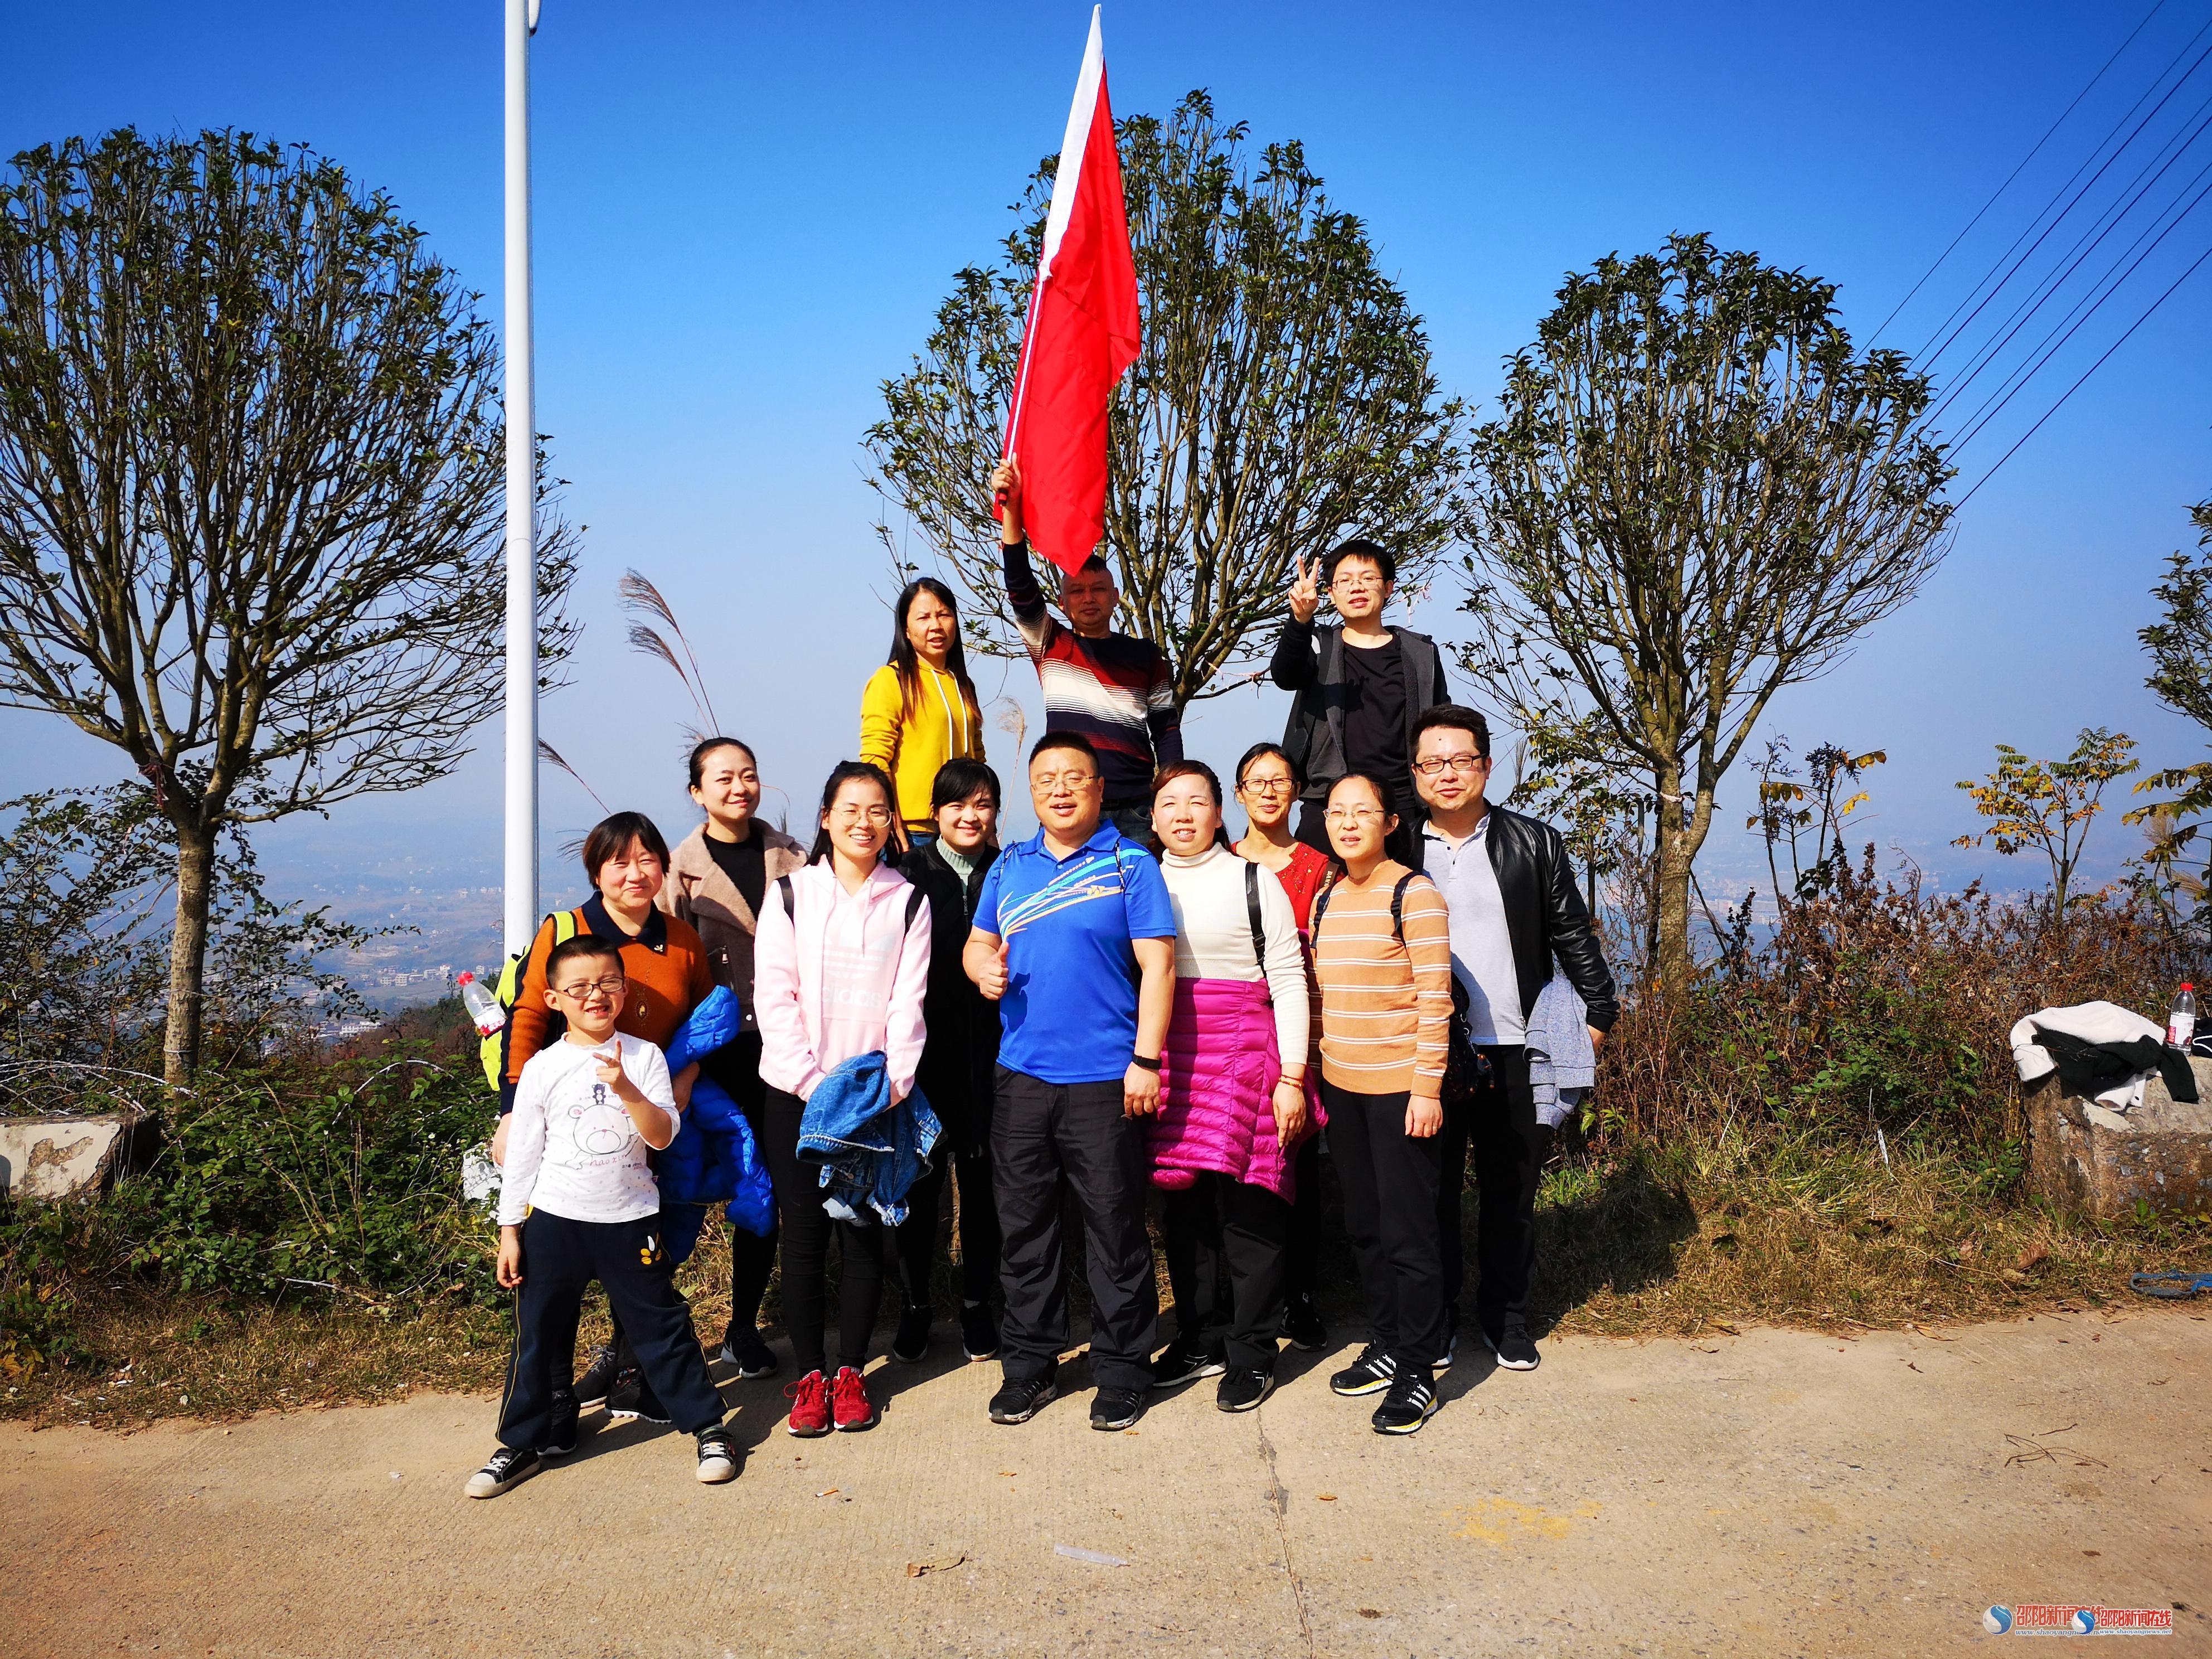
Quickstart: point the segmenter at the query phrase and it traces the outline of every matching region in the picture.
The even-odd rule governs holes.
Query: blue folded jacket
[[[818,1083],[805,1105],[798,1149],[800,1158],[821,1164],[825,1209],[843,1219],[865,1220],[870,1209],[887,1225],[896,1225],[907,1218],[906,1197],[916,1180],[931,1167],[930,1158],[941,1133],[941,1125],[919,1087],[895,1108],[890,1103],[885,1055],[874,1051],[842,1062]]]
[[[748,1121],[727,1092],[702,1073],[694,1082],[688,1109],[682,1114],[677,1138],[654,1158],[656,1181],[665,1206],[696,1206],[725,1201],[731,1223],[762,1237],[775,1227],[775,1213],[771,1183]],[[665,1053],[672,1075],[731,1041],[742,1028],[742,1009],[728,988],[718,987],[705,998],[674,1036]],[[704,1212],[686,1218],[671,1209],[663,1242],[672,1261],[682,1261],[696,1239]]]

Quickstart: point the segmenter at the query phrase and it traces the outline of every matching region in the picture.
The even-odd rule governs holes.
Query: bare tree
[[[1929,384],[1892,351],[1856,356],[1834,315],[1832,285],[1713,247],[1704,236],[1675,236],[1662,254],[1607,259],[1567,280],[1534,344],[1510,360],[1498,418],[1477,428],[1468,532],[1470,611],[1481,625],[1462,660],[1512,719],[1564,752],[1647,781],[1656,802],[1657,976],[1669,987],[1687,981],[1692,866],[1712,824],[1716,792],[1776,691],[1832,667],[1862,629],[1909,600],[1945,551],[1950,507],[1939,498],[1950,471],[1923,422]]]
[[[152,142],[127,130],[20,154],[0,187],[0,702],[53,712],[127,753],[177,835],[177,875],[164,1063],[173,1083],[196,1066],[216,840],[222,831],[367,793],[408,789],[449,771],[500,696],[503,601],[502,455],[495,341],[465,292],[383,194],[362,191],[331,161],[234,132]],[[560,606],[574,575],[572,533],[540,503],[541,660],[557,665],[572,641]]]
[[[1192,92],[1166,120],[1139,115],[1117,125],[1144,324],[1143,354],[1119,387],[1110,416],[1106,550],[1117,565],[1126,624],[1162,647],[1174,666],[1177,706],[1232,688],[1223,678],[1256,660],[1273,642],[1259,635],[1287,614],[1285,594],[1292,568],[1356,529],[1394,547],[1403,579],[1417,580],[1449,538],[1449,498],[1462,460],[1462,405],[1439,397],[1420,320],[1378,268],[1363,222],[1330,205],[1297,143],[1267,146],[1255,170],[1245,155],[1246,126],[1220,122],[1206,94]],[[876,468],[872,481],[894,516],[908,519],[978,602],[965,620],[971,648],[1001,656],[1022,653],[1006,604],[988,478],[998,455],[1055,163],[1048,160],[1030,182],[997,266],[963,270],[911,371],[884,384],[886,414],[865,436]],[[903,573],[911,571],[886,523],[884,537]]]

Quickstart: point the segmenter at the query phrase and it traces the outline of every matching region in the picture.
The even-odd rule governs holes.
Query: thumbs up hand
[[[1001,939],[987,943],[978,939],[968,950],[965,966],[983,997],[994,1001],[1003,998],[1009,984],[1008,947],[1006,941]]]

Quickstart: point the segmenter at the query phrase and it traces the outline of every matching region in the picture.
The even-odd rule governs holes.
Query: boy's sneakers
[[[1496,1356],[1499,1368],[1517,1370],[1533,1370],[1538,1368],[1541,1359],[1539,1351],[1522,1322],[1510,1322],[1495,1333],[1485,1327],[1484,1340]]]
[[[852,1366],[842,1366],[830,1386],[831,1412],[836,1429],[841,1431],[860,1431],[874,1427],[879,1416],[869,1398],[861,1373]]]
[[[1327,1328],[1311,1297],[1304,1293],[1288,1297],[1280,1323],[1279,1334],[1295,1347],[1306,1352],[1318,1352],[1326,1346],[1328,1338]]]
[[[891,1358],[903,1364],[919,1364],[926,1358],[933,1313],[927,1304],[908,1304],[902,1313],[890,1350]]]
[[[640,1368],[627,1365],[614,1393],[609,1396],[608,1407],[610,1417],[640,1420],[658,1425],[667,1425],[672,1419]]]
[[[1239,1413],[1255,1409],[1273,1391],[1275,1385],[1272,1374],[1255,1368],[1237,1367],[1230,1369],[1224,1374],[1217,1390],[1217,1407],[1224,1412]]]
[[[574,1452],[578,1443],[578,1424],[580,1410],[577,1395],[573,1390],[556,1389],[550,1393],[550,1423],[546,1443],[539,1449],[542,1455],[560,1455]]]
[[[1139,1389],[1101,1388],[1096,1391],[1091,1413],[1091,1427],[1100,1431],[1116,1431],[1132,1427],[1144,1413],[1144,1393]]]
[[[1003,1425],[1018,1425],[1030,1420],[1042,1407],[1056,1396],[1056,1370],[1036,1378],[1006,1379],[989,1402],[989,1413],[992,1422]]]
[[[1397,1371],[1392,1356],[1373,1341],[1366,1346],[1352,1365],[1334,1374],[1330,1379],[1332,1391],[1341,1396],[1360,1396],[1389,1389]]]
[[[1376,1432],[1385,1434],[1408,1435],[1417,1431],[1440,1407],[1430,1377],[1423,1371],[1409,1369],[1396,1376],[1383,1403],[1376,1408],[1370,1421]]]
[[[1000,1339],[999,1326],[988,1302],[963,1303],[960,1314],[963,1349],[970,1361],[979,1361],[995,1357],[1000,1351]]]
[[[738,1471],[738,1452],[728,1431],[722,1425],[715,1425],[699,1431],[696,1437],[697,1449],[696,1479],[702,1484],[723,1484],[733,1480]]]
[[[602,1346],[595,1352],[586,1370],[576,1379],[574,1391],[580,1409],[592,1409],[603,1405],[616,1390],[623,1370],[617,1348],[611,1345]]]
[[[788,1433],[798,1437],[817,1437],[831,1431],[829,1389],[822,1372],[817,1369],[785,1387],[784,1393],[793,1402],[787,1426]]]
[[[778,1360],[762,1337],[757,1327],[733,1322],[726,1332],[718,1358],[733,1366],[739,1379],[752,1380],[773,1376],[778,1368]]]
[[[488,1498],[499,1495],[539,1470],[543,1464],[538,1451],[500,1446],[482,1468],[469,1479],[464,1491],[470,1498]]]
[[[1220,1376],[1226,1369],[1225,1358],[1179,1335],[1152,1364],[1151,1386],[1156,1389],[1166,1389],[1210,1376]]]

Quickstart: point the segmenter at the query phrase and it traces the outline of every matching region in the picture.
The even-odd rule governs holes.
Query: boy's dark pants
[[[1002,1235],[1001,1277],[1005,1297],[1003,1374],[1011,1381],[1048,1376],[1071,1340],[1060,1231],[1062,1179],[1073,1190],[1083,1217],[1092,1309],[1091,1373],[1099,1388],[1148,1389],[1158,1316],[1157,1288],[1146,1219],[1149,1150],[1145,1122],[1125,1116],[1122,1080],[1057,1085],[1000,1066],[993,1122],[994,1186]]]
[[[650,1385],[678,1427],[692,1434],[723,1421],[723,1403],[710,1379],[685,1301],[673,1288],[672,1270],[662,1257],[658,1215],[621,1223],[583,1223],[535,1209],[521,1226],[524,1280],[520,1291],[517,1338],[498,1434],[502,1443],[520,1449],[537,1449],[548,1440],[556,1365],[572,1364],[580,1301],[586,1285],[599,1280]]]

